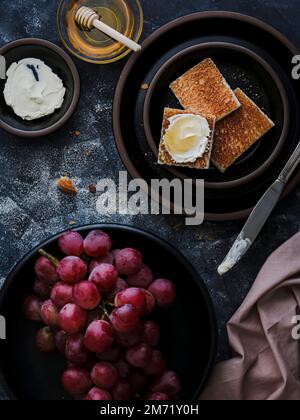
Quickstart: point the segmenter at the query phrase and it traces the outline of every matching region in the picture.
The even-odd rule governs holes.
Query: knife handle
[[[291,157],[283,170],[279,176],[279,180],[285,184],[287,184],[292,175],[294,171],[300,163],[300,143],[299,143]]]

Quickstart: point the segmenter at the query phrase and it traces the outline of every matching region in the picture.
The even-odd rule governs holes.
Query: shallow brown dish
[[[7,44],[0,49],[0,54],[5,57],[7,70],[12,63],[28,57],[36,58],[40,59],[50,66],[55,73],[61,78],[66,88],[66,93],[62,107],[51,115],[32,121],[24,121],[14,113],[12,109],[7,106],[3,94],[5,80],[0,82],[1,89],[0,98],[0,127],[15,136],[29,138],[42,137],[50,134],[62,127],[66,123],[76,110],[80,95],[80,78],[76,66],[70,57],[61,48],[50,42],[45,40],[32,38],[22,39]]]
[[[215,189],[205,188],[205,220],[218,221],[235,220],[247,217],[264,193],[275,180],[285,165],[299,141],[300,133],[300,84],[293,79],[291,73],[293,56],[299,54],[299,50],[280,32],[266,23],[252,17],[232,12],[214,11],[188,15],[171,22],[154,32],[143,44],[143,50],[139,56],[132,56],[127,63],[120,77],[115,93],[113,119],[114,131],[116,143],[121,159],[132,177],[145,180],[148,186],[145,190],[162,201],[162,196],[151,190],[151,179],[166,179],[172,181],[175,177],[164,166],[158,165],[155,156],[149,146],[143,124],[143,110],[147,89],[158,71],[168,60],[181,51],[190,47],[209,42],[227,42],[237,44],[250,49],[262,57],[278,74],[287,92],[290,110],[290,125],[288,136],[278,157],[268,169],[259,177],[239,187]],[[298,170],[285,191],[285,195],[292,191],[300,181],[300,171]],[[174,208],[172,197],[168,202],[170,207]]]
[[[205,179],[205,188],[216,189],[231,188],[240,186],[259,177],[269,168],[279,155],[287,138],[290,119],[289,104],[285,88],[279,76],[263,58],[250,49],[235,44],[222,42],[210,42],[190,47],[181,51],[165,63],[156,74],[151,83],[146,96],[143,114],[144,127],[148,143],[156,158],[158,157],[158,147],[160,139],[161,123],[164,106],[182,108],[169,88],[170,83],[186,71],[205,58],[212,57],[233,89],[239,87],[250,94],[254,91],[259,101],[258,105],[266,111],[274,122],[276,126],[246,152],[224,175],[212,165],[206,171],[180,169],[169,166],[165,168],[179,179]],[[254,83],[258,84],[253,88]]]

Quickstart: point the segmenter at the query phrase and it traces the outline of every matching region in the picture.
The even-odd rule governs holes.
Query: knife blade
[[[6,60],[4,56],[0,55],[0,79],[5,80],[6,78]]]
[[[275,207],[279,200],[284,190],[286,185],[300,161],[300,142],[278,178],[271,186],[264,195],[253,210],[241,232],[223,262],[218,269],[218,273],[222,276],[232,269],[242,258],[247,252],[257,238]]]

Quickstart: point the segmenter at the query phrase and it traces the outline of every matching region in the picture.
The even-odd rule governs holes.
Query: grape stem
[[[105,319],[105,317],[109,318],[109,314],[107,310],[104,301],[102,306],[101,304],[100,306],[101,310],[105,313],[104,314],[102,318],[104,317]]]
[[[108,318],[109,318],[109,313],[107,307],[107,305],[110,306],[114,307],[114,305],[104,300],[102,300],[102,305],[99,305],[99,306],[104,313],[102,317],[102,321],[105,317]]]
[[[57,268],[59,264],[59,260],[50,254],[45,251],[46,250],[40,249],[39,251],[40,255],[44,256],[45,257],[51,262],[53,266]]]

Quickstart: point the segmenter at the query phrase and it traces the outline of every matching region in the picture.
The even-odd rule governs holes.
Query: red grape
[[[51,290],[51,286],[42,280],[38,278],[34,281],[33,289],[37,296],[46,299],[50,297]]]
[[[131,373],[132,369],[131,367],[123,357],[120,357],[114,365],[118,371],[119,375],[121,379],[128,379]]]
[[[163,393],[154,393],[150,395],[147,399],[147,400],[152,401],[168,401],[169,399],[168,395]]]
[[[95,284],[89,281],[84,281],[77,283],[74,287],[73,292],[73,296],[74,302],[82,308],[88,310],[92,310],[96,308],[99,304],[101,300],[101,296]]]
[[[166,279],[158,279],[153,282],[149,288],[149,290],[154,296],[157,302],[158,306],[163,307],[168,307],[174,304],[176,297],[176,290],[174,284],[170,281]]]
[[[62,382],[65,389],[68,393],[75,397],[79,397],[84,395],[89,392],[93,385],[90,376],[89,372],[83,369],[79,368],[70,368],[65,370],[62,376]]]
[[[120,381],[113,389],[113,399],[117,401],[121,401],[130,400],[133,396],[134,393],[132,388],[130,384],[129,383],[124,381]]]
[[[41,316],[44,323],[49,326],[54,327],[58,327],[59,325],[59,308],[51,301],[53,300],[46,300],[48,301],[44,302],[41,308]]]
[[[103,257],[107,255],[111,249],[112,243],[110,237],[105,233],[99,230],[94,230],[96,231],[91,231],[85,239],[84,242],[84,250],[87,255],[94,258]]]
[[[156,303],[155,299],[152,293],[151,294],[148,290],[144,290],[145,297],[146,301],[146,307],[145,311],[144,316],[146,316],[150,315],[153,311],[155,307]]]
[[[136,346],[127,350],[126,357],[126,359],[131,366],[138,368],[144,368],[151,362],[153,353],[152,349],[146,344],[143,344]]]
[[[89,362],[91,358],[91,354],[86,348],[84,344],[84,336],[81,334],[75,334],[77,335],[72,335],[67,338],[65,354],[67,358],[67,360],[79,367],[86,367]]]
[[[63,354],[65,354],[66,344],[68,336],[65,331],[61,330],[55,333],[55,339],[56,347],[59,352]]]
[[[142,289],[136,288],[128,288],[118,293],[115,298],[115,307],[120,307],[125,305],[126,304],[131,304],[137,311],[140,315],[144,315],[142,314],[145,313],[146,306],[146,302],[145,295]]]
[[[142,339],[143,332],[143,328],[142,324],[138,324],[134,330],[130,332],[126,333],[117,333],[116,338],[118,343],[123,346],[126,347],[131,347],[135,346],[140,343],[141,343]]]
[[[111,346],[105,351],[97,354],[98,359],[102,361],[112,362],[116,362],[120,355],[121,349],[120,345],[116,343],[115,343]]]
[[[38,278],[46,283],[51,284],[55,284],[59,279],[56,269],[56,267],[51,263],[49,259],[43,256],[39,258],[35,264],[35,272]]]
[[[103,390],[95,387],[91,389],[86,398],[86,400],[97,401],[105,401],[112,400],[112,396],[111,395],[107,390]]]
[[[113,387],[117,382],[119,378],[118,372],[116,368],[110,363],[106,362],[100,362],[95,365],[92,371],[91,376],[92,379],[94,383],[97,387],[105,389],[109,389]]]
[[[115,262],[117,269],[120,275],[130,276],[135,274],[138,273],[142,266],[142,258],[141,254],[137,250],[130,248],[126,248],[117,253],[116,259]]]
[[[111,323],[116,331],[121,333],[125,333],[133,331],[139,323],[139,317],[138,313],[134,307],[129,304],[128,304],[116,309],[111,313],[110,318]]]
[[[39,351],[43,353],[46,353],[55,351],[56,347],[54,335],[50,328],[49,327],[45,327],[38,331],[36,338],[36,344]]]
[[[131,376],[129,381],[131,385],[131,386],[135,393],[139,393],[139,392],[143,391],[148,383],[148,379],[146,375],[139,370],[135,369],[137,370],[134,370]]]
[[[157,380],[153,386],[152,389],[153,392],[163,393],[167,394],[170,398],[174,398],[179,392],[181,388],[181,384],[177,374],[175,372],[171,371],[167,371],[159,378]]]
[[[145,289],[147,289],[153,281],[154,279],[153,274],[150,268],[146,265],[142,265],[141,269],[135,274],[127,277],[127,282],[130,287],[137,287]]]
[[[104,321],[94,321],[88,326],[85,336],[85,345],[87,349],[95,353],[101,353],[107,350],[114,342],[114,331],[112,327],[108,322]]]
[[[69,303],[73,303],[73,286],[65,283],[59,282],[53,288],[51,294],[51,298],[54,303],[58,306],[62,307]]]
[[[41,313],[41,309],[43,302],[41,299],[36,296],[28,296],[25,300],[23,304],[23,310],[25,315],[28,320],[33,321],[38,321],[36,322],[42,321]]]
[[[80,332],[85,326],[87,317],[87,313],[77,305],[72,303],[64,306],[59,314],[59,322],[60,326],[63,330],[69,334],[76,334]]]
[[[87,273],[87,265],[81,258],[74,256],[69,256],[60,261],[59,266],[58,264],[57,272],[60,278],[63,282],[73,284],[78,282],[84,279],[84,278]]]
[[[78,233],[74,231],[70,231],[61,235],[58,241],[59,247],[64,254],[68,256],[79,256],[82,254],[83,250],[83,240],[82,236]]]
[[[107,264],[102,264],[98,266],[92,271],[92,272],[89,277],[89,281],[93,282],[101,293],[110,292],[116,285],[118,278],[118,273],[116,269],[113,265]]]
[[[156,350],[154,350],[152,356],[152,358],[148,365],[145,368],[145,372],[147,375],[154,376],[162,375],[164,371],[165,373],[166,368],[166,364],[165,359],[163,355],[160,351]]]
[[[103,318],[104,312],[102,308],[97,308],[91,311],[88,311],[87,316],[86,329],[92,322],[102,320]]]
[[[90,273],[98,266],[105,263],[113,265],[114,261],[114,260],[113,256],[110,253],[106,255],[106,256],[95,259],[92,260],[89,266],[89,273]]]
[[[116,259],[116,258],[118,254],[121,250],[122,249],[115,249],[111,251],[111,254],[113,258],[113,263],[115,263]]]
[[[124,279],[118,278],[118,279],[115,286],[110,292],[105,294],[105,299],[109,302],[114,302],[116,295],[120,292],[128,288],[128,285]]]
[[[148,321],[144,323],[144,330],[142,338],[142,341],[152,347],[154,347],[158,345],[160,338],[160,328],[158,324],[152,321]]]

